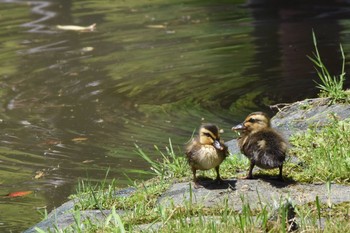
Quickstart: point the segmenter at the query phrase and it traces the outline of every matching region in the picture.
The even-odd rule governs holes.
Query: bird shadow
[[[281,188],[288,187],[288,186],[293,185],[297,183],[294,179],[286,177],[285,178],[284,176],[282,181],[279,177],[269,175],[257,174],[255,176],[254,174],[254,179],[258,179],[268,183],[272,186],[277,188]]]
[[[236,182],[238,181],[234,180],[222,180],[219,182],[210,178],[204,177],[199,177],[198,181],[197,179],[197,184],[201,187],[206,189],[211,190],[229,189],[235,190]]]

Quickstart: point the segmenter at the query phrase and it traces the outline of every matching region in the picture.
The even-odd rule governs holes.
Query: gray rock
[[[66,228],[71,225],[75,223],[77,217],[80,217],[81,222],[88,220],[96,224],[103,222],[107,216],[111,213],[111,210],[88,210],[75,212],[74,209],[75,204],[79,201],[75,199],[65,203],[59,207],[48,214],[47,218],[34,226],[23,232],[26,233],[31,233],[38,232],[34,229],[37,228],[47,231],[53,231],[55,228],[62,229]],[[115,196],[127,197],[132,194],[136,189],[132,187],[115,192]],[[116,210],[120,216],[126,212],[121,210]]]
[[[59,215],[55,215],[56,212],[51,213],[51,217],[50,217],[31,228],[25,231],[25,233],[33,233],[37,232],[34,228],[38,228],[45,231],[50,232],[54,231],[56,228],[59,229],[64,229],[75,223],[76,219],[81,219],[78,221],[82,222],[88,220],[96,224],[100,224],[100,223],[104,222],[105,218],[111,213],[111,210],[88,210],[84,211],[80,211],[76,213],[70,211],[68,212],[63,213]],[[122,214],[124,212],[117,212],[118,214]]]
[[[230,154],[235,155],[240,155],[240,153],[241,155],[240,150],[238,146],[237,141],[236,139],[232,139],[232,140],[225,142],[226,147],[227,146],[230,153]]]
[[[221,205],[227,202],[230,207],[236,211],[240,211],[245,203],[249,203],[250,207],[254,208],[258,207],[261,203],[273,206],[274,204],[282,199],[290,199],[296,204],[303,204],[315,201],[317,195],[320,202],[336,204],[350,201],[350,187],[336,184],[331,184],[331,191],[328,196],[327,188],[325,184],[300,184],[290,181],[283,182],[270,178],[261,177],[258,179],[249,180],[237,179],[232,179],[226,180],[224,184],[220,185],[215,185],[211,183],[213,181],[201,181],[202,188],[196,189],[192,188],[188,182],[184,183],[177,183],[172,185],[169,190],[160,197],[159,203],[164,206],[184,206],[190,204],[199,204],[204,207],[209,207]]]
[[[288,139],[293,134],[305,131],[311,126],[321,127],[326,124],[330,122],[335,117],[340,120],[343,120],[350,117],[350,104],[330,104],[330,100],[327,98],[317,98],[315,99],[308,99],[290,104],[286,104],[283,108],[279,109],[279,111],[271,120],[272,125],[278,130]],[[279,107],[275,105],[276,108]]]

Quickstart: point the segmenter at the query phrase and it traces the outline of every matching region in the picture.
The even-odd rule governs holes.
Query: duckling
[[[199,186],[196,175],[196,170],[207,170],[215,168],[217,176],[215,182],[220,183],[222,180],[220,176],[219,169],[220,165],[227,156],[227,147],[224,142],[220,140],[219,130],[217,126],[212,124],[205,124],[200,127],[198,136],[188,143],[186,147],[186,154],[188,161],[193,173],[193,180],[195,184],[194,188],[198,188]]]
[[[255,165],[259,167],[264,169],[268,169],[279,168],[279,179],[283,181],[282,175],[283,163],[285,160],[287,149],[287,143],[280,134],[273,129],[271,127],[270,119],[266,113],[260,112],[253,112],[247,116],[244,122],[232,128],[233,131],[237,131],[241,132],[241,136],[238,140],[238,145],[241,151],[250,161],[250,165],[248,173],[245,179],[252,179],[253,177],[252,172]]]

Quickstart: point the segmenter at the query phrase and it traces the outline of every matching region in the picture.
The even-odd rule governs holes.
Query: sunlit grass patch
[[[220,166],[220,172],[223,178],[230,178],[237,177],[237,174],[242,172],[246,172],[248,170],[249,166],[249,162],[248,158],[247,158],[241,154],[232,154],[227,157]]]
[[[180,149],[176,154],[171,141],[169,138],[169,146],[165,147],[166,152],[165,153],[156,146],[154,146],[156,151],[160,156],[160,161],[159,159],[155,160],[153,159],[146,153],[139,146],[135,145],[137,149],[137,153],[150,164],[153,174],[163,179],[178,178],[182,178],[190,175],[190,170],[188,166],[187,161]]]
[[[110,184],[107,184],[104,180],[103,182],[94,184],[90,181],[85,181],[80,181],[76,190],[77,194],[71,196],[70,198],[78,200],[76,205],[76,209],[84,210],[89,209],[104,209],[113,205],[114,201],[115,192],[117,191],[116,181],[112,180]]]
[[[111,183],[107,185],[103,183],[93,185],[90,183],[82,180],[77,190],[77,194],[71,197],[79,201],[76,204],[76,209],[84,210],[91,209],[110,209],[114,206],[118,209],[124,210],[128,210],[135,207],[136,204],[140,204],[144,208],[153,208],[155,204],[158,197],[168,188],[170,184],[156,177],[145,182],[135,182],[134,187],[129,189],[131,190],[127,193],[122,195],[118,193],[118,189],[114,178]]]
[[[299,181],[318,182],[335,181],[348,183],[350,179],[350,119],[339,121],[335,116],[333,121],[327,125],[320,128],[311,128],[305,133],[293,136],[290,141],[293,146],[291,153],[298,157],[300,161],[299,165],[294,167],[291,171],[294,173],[291,175]]]
[[[310,203],[296,207],[296,212],[298,217],[298,221],[299,229],[302,233],[303,231],[310,232],[344,232],[344,229],[349,229],[350,223],[350,203],[348,202],[343,203],[335,205],[331,207],[327,206],[328,205],[318,203],[318,201],[316,198],[315,202]]]
[[[125,218],[125,225],[129,231],[136,232],[219,232],[266,232],[266,230],[272,227],[280,232],[283,232],[282,228],[286,227],[287,219],[286,208],[283,206],[271,215],[272,206],[261,203],[261,205],[255,209],[251,208],[249,203],[242,195],[242,208],[240,211],[236,211],[229,205],[227,201],[212,207],[204,207],[200,204],[190,204],[188,203],[182,206],[164,206],[160,205],[155,210],[158,216],[158,217],[155,221],[139,225],[129,225],[129,218]],[[282,224],[284,221],[286,224]]]

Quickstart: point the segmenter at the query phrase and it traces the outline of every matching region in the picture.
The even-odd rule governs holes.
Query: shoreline
[[[177,181],[171,184],[169,188],[157,198],[157,204],[163,206],[175,205],[176,206],[183,206],[190,200],[191,202],[203,205],[203,209],[218,205],[226,200],[231,207],[236,211],[242,211],[244,202],[240,201],[241,195],[245,196],[246,200],[254,206],[262,201],[273,206],[277,200],[287,199],[296,204],[305,204],[314,201],[317,197],[323,205],[331,202],[334,204],[339,204],[350,201],[349,185],[332,184],[332,193],[327,194],[327,184],[311,184],[299,183],[289,180],[282,182],[262,176],[257,176],[257,179],[251,180],[245,180],[234,178],[227,178],[223,186],[214,186],[208,181],[203,181],[204,188],[197,189],[193,189],[188,181]],[[280,111],[272,118],[272,125],[288,139],[293,135],[304,132],[311,126],[316,125],[321,128],[325,125],[333,118],[340,120],[347,119],[350,115],[350,104],[335,104],[329,105],[329,98],[317,98],[313,99],[308,99],[288,104],[272,106]],[[75,222],[73,211],[74,207],[78,200],[72,200],[65,203],[51,212],[46,219],[26,230],[25,233],[37,232],[35,227],[45,230],[49,229],[54,230],[56,225],[59,229],[64,229]],[[97,223],[105,221],[107,216],[111,214],[113,210],[85,210],[80,212],[81,220],[88,219]],[[114,197],[127,197],[133,194],[137,189],[130,187],[116,192]],[[235,139],[226,142],[232,155],[239,153]],[[129,211],[117,210],[117,214],[122,215],[127,214]],[[153,229],[148,224],[141,224],[141,228]],[[263,195],[262,200],[259,193]],[[193,194],[195,198],[195,202],[193,199]]]

